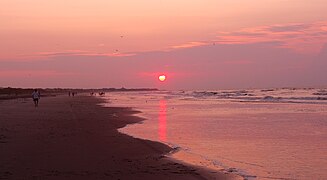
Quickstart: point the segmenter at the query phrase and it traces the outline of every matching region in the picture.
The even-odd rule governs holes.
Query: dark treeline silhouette
[[[126,88],[111,88],[91,89],[79,89],[59,88],[38,88],[36,87],[42,96],[54,96],[62,94],[67,94],[70,92],[74,92],[74,96],[78,93],[102,92],[107,92],[126,91],[156,91],[159,89],[151,88],[134,88],[130,89]],[[22,88],[4,87],[0,87],[0,99],[4,99],[23,98],[29,98],[34,90],[34,88]]]

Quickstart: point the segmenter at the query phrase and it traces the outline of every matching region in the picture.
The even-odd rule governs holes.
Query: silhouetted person
[[[69,90],[68,95],[71,96],[71,92]]]
[[[34,100],[35,107],[38,107],[38,103],[40,98],[40,94],[38,90],[36,88],[32,94],[33,102]]]

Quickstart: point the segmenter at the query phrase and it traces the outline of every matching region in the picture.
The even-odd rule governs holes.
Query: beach
[[[71,97],[61,95],[61,96],[41,98],[39,107],[35,108],[30,98],[22,99],[0,100],[0,179],[189,179],[240,179],[236,175],[228,174],[218,171],[201,168],[181,163],[165,156],[174,149],[163,144],[152,141],[138,139],[118,132],[117,129],[124,127],[128,124],[140,122],[142,118],[132,115],[138,112],[129,108],[115,107],[104,107],[100,105],[104,100],[92,96],[82,95]]]

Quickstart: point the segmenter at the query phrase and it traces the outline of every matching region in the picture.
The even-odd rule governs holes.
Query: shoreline
[[[196,157],[198,159],[202,158],[199,155],[195,156],[183,151],[181,146],[176,146],[172,144],[167,143],[151,139],[148,139],[141,137],[134,136],[130,134],[124,132],[124,128],[128,127],[126,126],[132,126],[136,123],[130,123],[125,126],[118,129],[117,129],[119,133],[125,134],[133,138],[138,139],[149,141],[156,142],[163,144],[167,146],[171,149],[169,152],[162,154],[171,161],[183,164],[190,167],[197,169],[200,173],[201,175],[207,179],[222,179],[221,174],[224,174],[231,177],[228,178],[235,179],[241,179],[256,178],[257,176],[244,173],[239,173],[243,171],[244,170],[239,170],[236,168],[226,168],[222,166],[213,165],[215,162],[212,160],[205,158],[201,160],[204,160],[208,166],[201,165],[201,163],[188,162],[188,161],[184,159],[186,153],[186,156],[192,156],[192,158]],[[147,117],[142,115],[143,112],[140,110],[136,110],[132,107],[127,107],[125,108],[129,108],[135,112],[135,113],[131,114],[136,117],[141,119],[141,121],[139,122],[148,121]],[[119,107],[117,106],[106,106],[108,103],[101,103],[100,105],[103,107]],[[106,100],[104,97],[96,97],[101,99]],[[180,157],[180,153],[183,153],[183,158]],[[125,106],[120,106],[123,107]]]
[[[222,179],[231,180],[242,180],[246,178],[242,176],[241,175],[229,172],[228,171],[227,173],[228,169],[223,169],[211,168],[203,166],[192,164],[182,160],[174,158],[174,154],[175,154],[181,151],[180,147],[174,148],[174,147],[162,142],[146,139],[135,137],[133,136],[119,131],[119,129],[123,129],[127,126],[132,125],[136,123],[142,122],[147,120],[146,117],[139,115],[143,112],[142,111],[136,110],[130,107],[124,107],[122,108],[127,108],[134,112],[130,115],[140,119],[138,122],[127,123],[126,125],[117,129],[118,132],[122,134],[127,135],[133,138],[134,139],[138,139],[153,142],[162,144],[170,148],[170,151],[162,154],[161,157],[163,157],[172,162],[185,165],[188,167],[194,168],[198,173],[199,171],[199,175],[206,179],[210,179],[218,180]],[[106,108],[110,108],[110,106],[105,106],[106,102],[104,98],[100,96],[96,96],[97,99],[98,97],[102,101],[104,101],[97,105],[99,105],[102,107]],[[253,176],[248,176],[251,177]]]
[[[164,156],[173,149],[161,143],[135,138],[118,132],[118,129],[130,124],[144,120],[134,115],[137,111],[127,108],[102,107],[103,99],[83,95],[74,97],[63,96],[51,97],[42,97],[39,108],[34,108],[30,99],[13,99],[0,101],[0,155],[0,179],[20,179],[24,178],[49,179],[152,179],[233,179],[239,178],[232,174],[214,173],[202,168],[175,161]]]

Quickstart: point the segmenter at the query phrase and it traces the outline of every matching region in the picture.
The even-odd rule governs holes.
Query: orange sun
[[[161,75],[158,77],[161,82],[165,81],[166,80],[166,76],[165,75]]]

